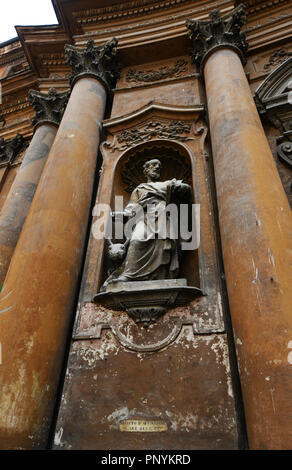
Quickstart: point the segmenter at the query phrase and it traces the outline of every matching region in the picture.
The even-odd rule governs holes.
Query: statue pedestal
[[[94,301],[107,307],[119,310],[126,310],[130,316],[134,318],[136,322],[154,322],[166,312],[168,308],[187,304],[195,298],[204,295],[199,288],[187,286],[187,279],[167,279],[165,280],[143,281],[119,282],[114,282],[109,284],[104,292],[95,295]]]

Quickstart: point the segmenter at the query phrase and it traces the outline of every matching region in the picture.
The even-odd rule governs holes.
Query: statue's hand
[[[192,193],[190,185],[186,184],[181,181],[177,181],[174,185],[172,191],[174,198],[182,203],[190,203],[192,198]]]
[[[135,211],[131,210],[127,210],[127,208],[124,212],[125,217],[130,218],[131,218],[135,215]]]
[[[173,186],[175,192],[182,193],[187,193],[191,192],[191,188],[190,185],[187,184],[182,182],[183,181],[176,181]]]
[[[126,211],[115,211],[111,212],[111,217],[114,219],[118,220],[122,220],[127,219],[133,216],[134,214],[133,215],[132,211],[124,210]]]

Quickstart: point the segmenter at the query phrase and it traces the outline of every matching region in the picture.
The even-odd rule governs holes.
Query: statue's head
[[[153,160],[146,161],[143,166],[144,173],[146,177],[150,178],[152,180],[159,180],[161,175],[161,165],[162,167],[160,160],[156,159],[151,159]]]

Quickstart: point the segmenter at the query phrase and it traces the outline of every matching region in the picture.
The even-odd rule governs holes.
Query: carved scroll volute
[[[282,140],[282,142],[277,146],[278,157],[292,168],[292,141],[288,140],[287,141],[283,141],[283,136],[280,140]]]

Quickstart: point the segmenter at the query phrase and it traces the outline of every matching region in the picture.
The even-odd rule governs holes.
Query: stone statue
[[[125,223],[133,222],[131,233],[127,237],[126,242],[122,244],[109,242],[107,255],[115,264],[118,260],[121,264],[113,270],[102,286],[101,291],[110,288],[109,283],[136,281],[149,281],[171,279],[176,279],[179,273],[180,261],[180,241],[178,227],[178,217],[171,217],[166,207],[170,204],[174,204],[177,209],[180,203],[191,204],[192,200],[191,187],[180,180],[174,179],[160,182],[161,172],[161,162],[157,159],[153,159],[146,162],[143,166],[144,172],[147,182],[138,185],[132,193],[130,200],[123,212],[113,212],[112,217],[121,218]]]

